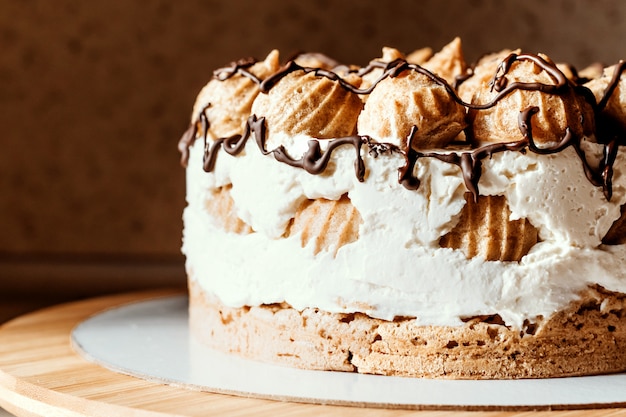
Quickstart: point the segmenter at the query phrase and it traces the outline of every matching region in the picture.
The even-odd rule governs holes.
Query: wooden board
[[[169,289],[104,297],[52,307],[20,317],[0,327],[0,405],[18,416],[83,416],[184,417],[218,415],[229,417],[256,416],[296,417],[301,416],[376,416],[389,417],[404,416],[439,417],[464,415],[498,417],[529,415],[538,417],[626,416],[626,409],[591,409],[587,410],[526,412],[504,411],[477,412],[465,411],[425,411],[397,410],[305,404],[247,398],[201,392],[155,383],[110,371],[87,361],[73,351],[70,344],[70,333],[75,326],[86,318],[109,308],[130,302],[177,294]]]

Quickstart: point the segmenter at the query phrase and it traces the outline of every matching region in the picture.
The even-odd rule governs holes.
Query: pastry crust
[[[468,259],[476,256],[480,256],[489,261],[520,261],[538,241],[538,230],[526,219],[509,220],[511,214],[505,196],[479,196],[475,202],[472,193],[465,193],[466,204],[460,215],[459,221],[455,227],[440,239],[440,246],[462,250]]]
[[[225,306],[215,296],[205,293],[193,279],[189,281],[190,303],[190,326],[192,335],[210,347],[257,360],[301,368],[429,378],[480,379],[544,378],[586,375],[626,371],[626,363],[626,295],[606,291],[599,287],[590,287],[577,302],[543,322],[530,323],[522,330],[507,327],[495,316],[466,318],[463,326],[420,326],[414,318],[401,318],[391,321],[372,318],[362,313],[332,313],[313,308],[298,311],[285,304],[235,308]]]

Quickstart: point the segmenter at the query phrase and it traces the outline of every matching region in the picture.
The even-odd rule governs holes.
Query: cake
[[[431,378],[480,379],[541,378],[621,372],[626,370],[626,155],[626,80],[624,61],[598,71],[596,64],[579,70],[541,54],[509,49],[488,54],[472,64],[466,63],[459,38],[436,53],[427,47],[407,54],[389,47],[364,67],[342,64],[322,54],[307,53],[282,61],[275,50],[263,60],[243,59],[218,70],[196,98],[189,127],[178,144],[187,177],[182,250],[185,256],[189,288],[189,323],[192,336],[211,348],[254,359],[298,368]]]

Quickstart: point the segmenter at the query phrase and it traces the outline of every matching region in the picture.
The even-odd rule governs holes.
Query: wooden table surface
[[[449,416],[456,417],[463,415],[498,417],[518,416],[545,417],[617,416],[626,417],[626,409],[602,409],[555,411],[491,411],[487,412],[443,410],[415,411],[304,404],[249,398],[202,392],[160,384],[113,372],[87,361],[73,351],[70,342],[71,329],[87,317],[112,307],[130,302],[171,295],[180,292],[171,290],[155,290],[151,291],[102,297],[55,306],[21,316],[0,327],[0,406],[18,416],[80,416],[186,417],[216,415],[230,417],[253,416],[291,417],[306,416],[371,416],[394,417],[404,416],[437,417]]]

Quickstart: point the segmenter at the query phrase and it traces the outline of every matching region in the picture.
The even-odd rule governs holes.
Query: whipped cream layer
[[[525,320],[534,321],[539,316],[546,318],[579,297],[587,285],[598,284],[609,290],[626,293],[626,245],[602,246],[601,239],[620,214],[620,206],[626,202],[626,152],[620,146],[614,166],[612,199],[607,202],[602,189],[591,184],[585,175],[581,161],[573,146],[549,155],[512,151],[499,152],[482,161],[482,175],[478,184],[481,195],[501,195],[507,198],[512,219],[526,218],[538,229],[540,240],[520,262],[486,261],[479,257],[467,259],[462,251],[440,247],[437,241],[457,224],[467,190],[460,167],[434,158],[418,158],[413,174],[421,181],[416,191],[405,188],[398,181],[398,169],[406,164],[403,154],[388,151],[377,155],[365,145],[359,150],[365,166],[364,182],[355,177],[355,148],[347,145],[335,149],[328,168],[318,176],[277,161],[271,153],[263,154],[252,139],[238,156],[219,153],[212,172],[203,171],[203,142],[200,138],[191,144],[187,172],[187,207],[184,212],[183,252],[189,277],[228,306],[236,307],[285,302],[296,309],[317,308],[332,312],[362,312],[372,317],[390,320],[397,316],[416,317],[422,325],[460,325],[464,317],[499,314],[507,325],[521,328]],[[311,244],[302,247],[300,235],[283,236],[298,207],[307,199],[338,199],[346,193],[362,217],[358,239],[337,249],[329,248],[316,254]],[[236,214],[256,232],[242,235],[224,231],[204,206],[214,190],[230,184]],[[305,152],[310,137],[300,136],[277,139],[295,159]],[[602,158],[602,146],[584,142],[587,159]],[[320,139],[322,150],[328,142]]]

